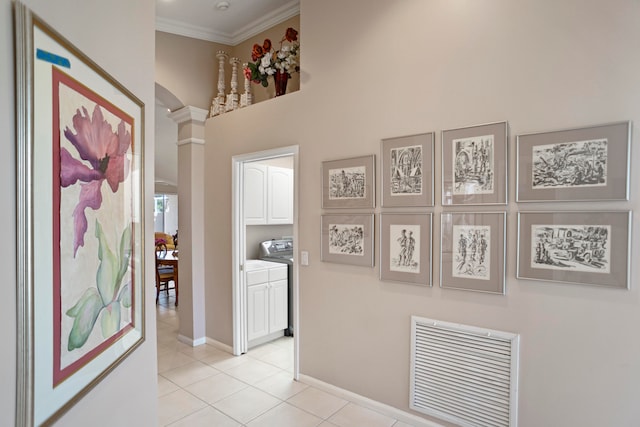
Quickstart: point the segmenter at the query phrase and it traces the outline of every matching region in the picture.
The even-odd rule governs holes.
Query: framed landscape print
[[[441,213],[441,264],[440,269],[441,287],[501,294],[505,294],[505,262],[506,216],[505,212],[485,212],[481,213]]]
[[[18,321],[17,426],[50,425],[144,341],[144,284],[143,205],[142,201],[144,105],[141,101],[21,4],[16,2],[17,123],[18,265]]]
[[[434,133],[415,135],[382,140],[382,207],[434,206],[433,190],[433,167]]]
[[[374,233],[373,224],[374,218],[372,214],[354,214],[348,215],[329,214],[321,216],[321,261],[372,267],[374,263],[373,255]]]
[[[507,121],[442,131],[442,206],[455,205],[504,205],[507,201],[507,164],[508,126]]]
[[[380,214],[380,279],[384,280],[431,286],[432,260],[432,214],[427,213],[423,214]]]
[[[631,211],[608,211],[606,212],[520,212],[518,216],[518,255],[517,278],[526,279],[603,286],[622,289],[628,288],[630,266],[629,261],[630,247]]]
[[[375,208],[375,155],[331,161],[322,162],[323,185],[322,192],[322,208]]]
[[[517,188],[516,201],[522,202],[613,200],[629,200],[629,158],[631,125],[629,121],[581,128],[547,132],[518,135],[516,139],[517,151]]]

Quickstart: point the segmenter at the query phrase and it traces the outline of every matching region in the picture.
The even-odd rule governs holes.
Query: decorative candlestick
[[[238,87],[238,77],[237,73],[238,69],[238,65],[240,62],[239,58],[234,57],[230,59],[230,63],[232,67],[232,73],[230,85],[231,87],[231,92],[227,96],[226,107],[225,105],[226,111],[231,111],[236,109],[239,107],[238,100],[238,95],[237,91]]]
[[[218,82],[217,86],[218,90],[217,96],[213,99],[212,104],[211,111],[210,115],[213,116],[221,114],[225,112],[225,78],[224,65],[228,57],[228,55],[223,51],[218,51],[216,55],[219,63]]]
[[[250,79],[244,72],[244,92],[241,96],[240,103],[240,107],[244,107],[248,106],[252,104],[252,100],[251,83]],[[248,68],[248,63],[243,63],[243,71]]]

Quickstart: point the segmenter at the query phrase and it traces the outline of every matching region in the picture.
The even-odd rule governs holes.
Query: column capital
[[[168,117],[175,121],[178,125],[186,122],[194,122],[204,124],[209,112],[206,110],[191,106],[186,106],[178,110],[172,112],[168,114]]]

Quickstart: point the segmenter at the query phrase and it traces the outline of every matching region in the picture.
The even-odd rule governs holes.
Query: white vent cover
[[[517,384],[519,335],[412,316],[412,330],[410,404],[411,409],[463,426],[501,426],[514,427],[517,423]]]

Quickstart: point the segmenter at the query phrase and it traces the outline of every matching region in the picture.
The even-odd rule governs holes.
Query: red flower
[[[297,39],[298,31],[293,28],[290,27],[286,29],[285,39],[290,42],[297,41]]]
[[[250,68],[249,67],[245,67],[243,70],[244,75],[247,80],[251,80],[252,73]]]
[[[253,61],[257,61],[263,54],[264,53],[262,48],[260,45],[256,44],[254,44],[252,51],[252,59]]]
[[[271,50],[272,44],[271,40],[269,39],[265,39],[263,45],[263,50],[265,53]]]

